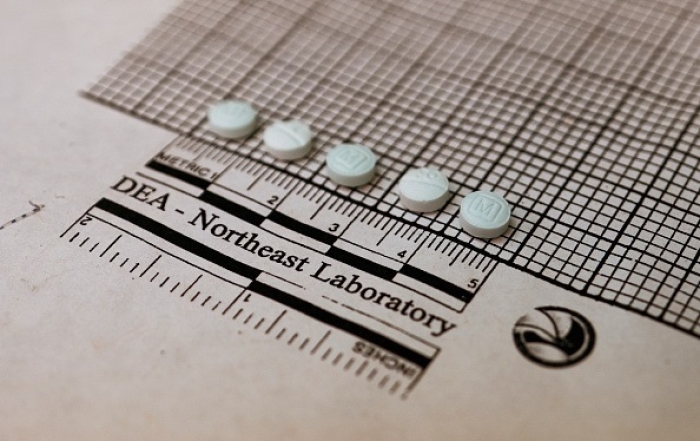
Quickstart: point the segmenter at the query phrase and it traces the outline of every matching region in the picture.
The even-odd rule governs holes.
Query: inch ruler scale
[[[396,218],[378,213],[294,176],[223,149],[180,139],[167,146],[139,171],[119,178],[107,195],[88,210],[60,237],[77,252],[95,257],[133,279],[139,279],[174,298],[179,298],[312,356],[373,383],[392,394],[407,397],[440,351],[440,337],[456,329],[460,314],[497,265],[494,260]]]

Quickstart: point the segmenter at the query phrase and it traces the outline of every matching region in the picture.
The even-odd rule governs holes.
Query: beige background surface
[[[58,239],[59,234],[124,172],[135,169],[175,135],[79,98],[77,91],[95,79],[177,2],[133,1],[116,2],[75,0],[60,2],[2,0],[0,12],[0,223],[29,210],[28,200],[47,205],[42,212],[0,232],[0,439],[578,439],[698,439],[700,435],[700,382],[697,374],[700,361],[700,341],[651,320],[576,296],[502,265],[466,311],[456,331],[445,336],[442,353],[408,400],[394,398],[318,362],[278,348],[273,342],[232,330],[230,326],[184,303],[167,301],[150,291],[147,285],[121,277],[101,265],[75,256]],[[595,324],[599,340],[589,361],[564,370],[543,369],[524,359],[512,345],[511,328],[515,320],[530,308],[552,303],[580,311]]]

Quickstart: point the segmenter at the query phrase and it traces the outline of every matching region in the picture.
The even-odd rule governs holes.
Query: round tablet
[[[331,149],[326,158],[326,164],[329,177],[337,184],[352,187],[360,186],[369,183],[375,175],[376,157],[368,147],[362,145],[350,144],[341,144]]]
[[[289,121],[279,121],[274,123],[266,129],[263,135],[264,144],[267,151],[274,156],[283,160],[291,160],[298,159],[308,154],[311,149],[311,143],[313,136],[309,125],[299,120],[291,120]]]
[[[449,198],[449,181],[442,173],[436,170],[427,168],[421,168],[408,171],[400,180],[398,186],[400,202],[409,210],[417,212],[428,212],[435,211],[443,207]]]
[[[253,107],[247,102],[239,100],[226,100],[213,104],[209,109],[207,113],[209,129],[220,137],[232,139],[245,137],[251,134],[257,128],[257,113]]]
[[[461,225],[466,232],[475,237],[487,239],[496,237],[501,235],[507,230],[511,216],[511,212],[507,201],[502,197],[494,193],[486,191],[476,191],[468,195],[462,200],[459,215]]]

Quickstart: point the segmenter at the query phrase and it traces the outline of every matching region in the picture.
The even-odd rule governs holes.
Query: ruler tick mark
[[[168,275],[159,286],[161,289],[170,279],[170,278]]]
[[[394,394],[399,388],[401,384],[400,381],[396,381],[392,386],[389,391],[390,394]]]
[[[99,256],[99,257],[103,257],[121,238],[123,236],[120,234],[105,248]]]
[[[79,244],[79,247],[83,247],[90,239],[90,237],[88,237]]]
[[[376,244],[377,247],[381,245],[381,244],[386,238],[390,233],[390,230],[389,230],[382,236]]]
[[[256,330],[262,325],[265,320],[263,317],[255,326],[254,329]]]
[[[140,264],[141,263],[137,262],[130,271],[130,273],[132,273],[137,269]]]
[[[325,361],[328,357],[330,354],[332,350],[331,348],[328,348],[324,353],[321,358],[322,361]]]
[[[173,292],[179,287],[180,283],[181,282],[177,282],[171,289],[170,291],[171,293]]]
[[[192,302],[200,295],[201,291],[197,291],[196,294],[189,300]]]
[[[125,265],[129,260],[128,256],[122,263],[120,266],[120,268],[125,266]],[[118,252],[117,255],[119,254]]]
[[[471,260],[469,264],[469,265],[473,265],[475,261],[479,256],[479,254],[475,253],[474,252],[474,256]],[[465,258],[469,256],[469,253],[468,253],[463,261],[467,259]]]
[[[238,310],[236,314],[232,317],[232,320],[236,320],[240,315],[243,311],[243,309],[242,308]]]
[[[310,218],[310,220],[314,220],[314,219],[320,212],[325,206],[328,201],[327,199],[326,201],[324,201],[312,215]]]
[[[360,376],[368,364],[368,361],[364,361],[356,371],[355,374],[356,376]]]
[[[114,261],[119,255],[120,253],[118,252],[116,253],[115,253],[113,257],[109,260],[110,263]],[[123,267],[123,264],[122,265]]]
[[[272,330],[278,323],[281,319],[286,313],[287,311],[285,310],[275,319],[271,325],[265,332],[265,334],[269,334]]]
[[[249,185],[246,189],[246,191],[250,191],[252,187],[254,187],[258,182],[261,179],[262,175],[260,175],[254,180]]]
[[[206,304],[211,298],[211,296],[207,296],[207,297],[201,304],[202,307],[206,305]]]
[[[152,282],[157,278],[160,273],[158,272],[156,272],[154,276],[150,279],[150,282]]]
[[[184,297],[195,284],[201,279],[202,275],[201,273],[183,292],[180,296],[180,297]]]
[[[74,235],[73,235],[69,241],[71,244],[80,234],[80,232],[78,232]]]
[[[222,313],[222,315],[225,315],[230,309],[239,299],[242,295],[244,293],[240,293],[225,309]]]
[[[461,256],[465,249],[463,247],[454,257],[451,261],[450,260],[449,266],[453,266],[459,257]]]
[[[214,307],[213,306],[212,311],[215,311],[221,304],[221,303],[219,300]]]
[[[89,252],[92,253],[95,249],[96,247],[97,249],[97,245],[98,247],[100,243],[99,242],[97,243],[90,248]]]
[[[153,260],[145,270],[141,273],[139,277],[143,277],[160,259],[162,256],[163,255],[159,255]]]
[[[316,353],[317,351],[327,338],[330,334],[330,331],[327,331],[324,335],[317,343],[312,349],[310,353],[312,354],[312,355]]]
[[[283,335],[286,331],[286,328],[283,328],[280,333],[278,333],[277,337],[276,335],[276,339],[279,340]]]
[[[253,318],[254,314],[255,313],[251,313],[244,321],[243,323],[247,325],[252,318]]]
[[[299,349],[300,351],[302,350],[306,347],[309,342],[309,338],[305,338],[301,345],[300,345]]]
[[[367,380],[370,381],[376,376],[377,372],[378,372],[376,368],[373,368],[370,372],[367,377]]]
[[[289,345],[290,345],[295,341],[298,336],[298,333],[294,333],[287,343]]]
[[[355,360],[354,358],[350,358],[346,364],[345,363],[344,370],[348,371],[350,368],[353,364]]]

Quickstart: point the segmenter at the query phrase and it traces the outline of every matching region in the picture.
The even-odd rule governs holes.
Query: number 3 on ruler
[[[338,223],[334,223],[328,228],[329,232],[337,232],[339,230],[340,226]]]

